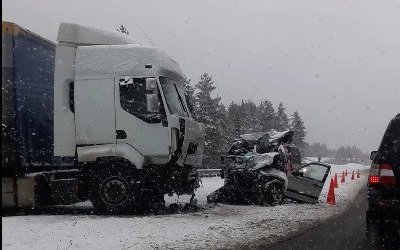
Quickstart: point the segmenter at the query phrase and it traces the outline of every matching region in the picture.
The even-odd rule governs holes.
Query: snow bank
[[[37,215],[6,217],[2,217],[2,245],[4,249],[133,249],[164,249],[168,248],[185,249],[211,249],[258,245],[269,245],[301,231],[342,212],[347,208],[360,190],[365,188],[367,179],[367,167],[356,164],[349,164],[342,166],[332,165],[332,176],[336,173],[341,173],[344,169],[348,169],[348,174],[345,185],[339,182],[339,188],[335,189],[337,205],[331,206],[323,202],[315,205],[290,203],[274,207],[246,206],[239,206],[220,204],[209,205],[206,201],[206,196],[213,191],[223,185],[223,180],[218,177],[203,178],[203,186],[197,191],[197,198],[202,211],[194,213],[153,216],[107,216],[89,215],[85,212],[79,215]],[[175,197],[167,197],[167,203],[178,201],[184,203],[189,200],[189,196]],[[361,178],[350,181],[352,169],[361,171]],[[321,195],[321,200],[325,201],[330,178],[328,178]],[[92,211],[90,206],[82,204],[82,209]]]
[[[343,203],[347,204],[351,202],[351,201],[362,188],[366,188],[366,183],[368,175],[368,171],[370,167],[358,164],[352,163],[342,165],[331,165],[331,171],[328,177],[320,196],[320,201],[326,201],[326,197],[328,192],[330,182],[330,178],[334,178],[334,175],[337,174],[338,182],[338,187],[335,191],[336,198],[336,202],[340,204]],[[345,178],[345,183],[341,183],[341,178],[343,171],[347,171],[348,175]],[[355,180],[351,180],[352,171],[354,171],[355,176]],[[356,175],[358,170],[360,171],[360,179],[358,179]]]

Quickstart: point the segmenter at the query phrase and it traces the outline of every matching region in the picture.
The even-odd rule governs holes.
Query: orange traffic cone
[[[353,169],[352,173],[351,180],[355,180],[354,171]]]
[[[331,180],[328,193],[327,198],[327,203],[333,205],[337,204],[336,203],[335,198],[333,178],[331,178]]]
[[[335,172],[334,183],[334,188],[338,188],[338,184],[337,175]]]
[[[341,181],[343,183],[345,183],[345,174],[344,170],[342,174]]]
[[[360,178],[360,172],[358,168],[357,174],[357,178]]]

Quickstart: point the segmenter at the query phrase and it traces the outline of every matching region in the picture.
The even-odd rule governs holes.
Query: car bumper
[[[383,210],[392,213],[400,214],[400,200],[396,197],[386,198],[388,197],[382,197],[382,196],[379,192],[369,191],[368,190],[367,196],[369,203],[369,205],[370,209],[377,210]]]

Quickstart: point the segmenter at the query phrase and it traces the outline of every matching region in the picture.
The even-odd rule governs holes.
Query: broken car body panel
[[[311,203],[317,203],[321,192],[330,170],[330,165],[320,163],[316,162],[312,162],[303,166],[299,169],[292,172],[288,173],[287,177],[288,179],[288,186],[284,196],[296,200]]]
[[[268,196],[269,189],[271,185],[277,185],[285,194],[285,196],[302,202],[316,203],[321,192],[322,188],[330,169],[329,165],[317,163],[310,163],[304,166],[300,166],[300,158],[298,147],[292,143],[293,132],[289,130],[281,132],[273,131],[268,133],[262,132],[241,135],[239,139],[236,139],[228,151],[227,155],[222,156],[221,159],[224,166],[222,170],[222,178],[225,178],[225,185],[208,196],[208,202],[218,202],[237,203],[241,199],[247,203],[263,203],[263,197]]]

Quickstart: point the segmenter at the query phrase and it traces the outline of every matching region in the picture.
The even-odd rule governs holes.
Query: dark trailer
[[[2,168],[3,176],[23,172],[32,172],[50,168],[53,164],[53,141],[54,134],[53,123],[54,91],[53,93],[55,54],[56,44],[12,23],[2,22],[2,29],[2,150]]]

